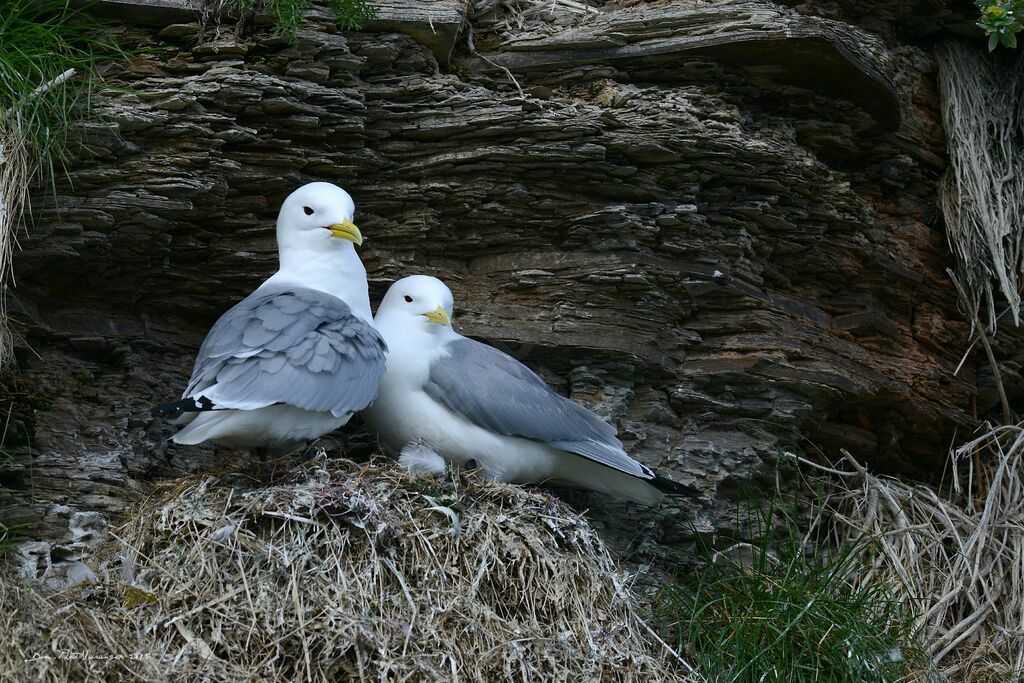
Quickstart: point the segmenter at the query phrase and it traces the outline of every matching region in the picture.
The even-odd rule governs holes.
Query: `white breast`
[[[497,434],[477,426],[450,410],[427,394],[424,388],[428,381],[431,364],[447,356],[447,352],[435,340],[423,338],[404,329],[391,329],[387,322],[377,319],[377,326],[388,345],[387,370],[375,402],[363,412],[363,417],[371,428],[378,432],[383,447],[396,454],[409,444],[421,444],[427,446],[449,461],[461,466],[472,460],[499,479],[510,482],[539,482],[552,477],[558,466],[559,452],[544,445],[527,440]]]

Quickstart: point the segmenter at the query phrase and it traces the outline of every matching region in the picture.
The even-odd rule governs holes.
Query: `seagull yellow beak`
[[[363,241],[361,233],[355,224],[350,220],[347,219],[340,223],[328,226],[326,227],[331,233],[332,237],[345,239],[350,241],[357,245],[361,245]]]
[[[450,325],[450,319],[446,311],[441,305],[436,310],[423,314],[429,322],[446,326]]]

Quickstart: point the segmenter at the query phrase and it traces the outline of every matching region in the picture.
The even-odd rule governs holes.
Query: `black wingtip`
[[[670,495],[684,495],[693,497],[697,497],[701,494],[700,490],[694,487],[680,483],[659,475],[655,474],[654,478],[649,482],[658,490]]]
[[[197,398],[187,398],[171,403],[158,406],[150,409],[150,413],[152,417],[159,417],[176,418],[186,413],[207,411],[214,409],[213,403],[205,397],[201,396]]]

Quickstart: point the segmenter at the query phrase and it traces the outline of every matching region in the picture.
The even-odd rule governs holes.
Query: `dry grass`
[[[345,460],[327,461],[322,452],[303,472],[282,483],[249,490],[239,476],[185,481],[143,506],[108,546],[95,584],[53,596],[11,584],[0,588],[0,669],[18,680],[403,680],[486,681],[503,680],[682,681],[695,679],[638,616],[625,578],[586,521],[550,496],[496,483],[415,479],[392,468],[361,467]],[[64,649],[94,658],[61,658]]]
[[[830,469],[801,460],[819,470],[826,492],[812,525],[812,533],[827,529],[838,546],[869,540],[870,569],[853,578],[860,586],[880,581],[898,590],[917,612],[920,640],[940,671],[951,681],[1012,681],[1024,676],[1024,426],[993,427],[954,452],[952,491],[948,497],[926,486],[871,474],[846,453],[844,461],[851,469]]]
[[[1024,275],[1024,161],[1024,59],[1010,59],[985,54],[982,49],[958,44],[950,44],[937,51],[943,119],[950,164],[941,192],[941,201],[951,248],[956,257],[955,278],[966,292],[965,304],[970,319],[985,314],[985,326],[992,332],[997,323],[996,294],[1004,297],[1016,325],[1020,325],[1021,288]]]
[[[40,158],[41,151],[32,142],[33,131],[26,130],[36,123],[16,107],[5,109],[0,106],[0,290],[6,290],[6,284],[11,277],[13,254],[17,243],[16,234],[21,225],[25,209],[28,205],[30,183],[35,177],[40,176],[46,161]],[[53,90],[61,87],[76,75],[76,69],[70,68],[41,84],[23,97],[22,108],[32,106],[35,101],[45,97]],[[11,359],[13,341],[6,314],[6,292],[0,292],[0,367],[6,366]],[[1,88],[7,83],[0,83]]]
[[[30,155],[16,127],[6,117],[0,116],[0,286],[5,288],[11,269],[12,257],[16,240],[15,236],[22,219],[23,209],[26,204],[30,177],[33,169]],[[12,335],[7,322],[5,294],[0,294],[0,367],[7,365],[12,355]]]

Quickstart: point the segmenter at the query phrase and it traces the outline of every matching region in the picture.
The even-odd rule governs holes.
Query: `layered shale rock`
[[[184,385],[196,350],[211,322],[276,268],[273,223],[280,200],[301,182],[334,181],[354,194],[374,300],[395,277],[423,271],[445,278],[457,296],[456,325],[522,359],[555,387],[615,422],[632,456],[705,493],[682,504],[687,516],[715,524],[714,510],[772,473],[779,449],[851,450],[885,471],[927,472],[942,459],[957,427],[971,426],[979,389],[974,356],[953,376],[969,337],[944,270],[952,263],[934,198],[945,157],[931,57],[925,49],[902,43],[892,23],[864,27],[765,2],[593,2],[592,9],[551,16],[484,0],[424,4],[391,0],[368,31],[340,33],[320,14],[303,26],[293,47],[258,25],[237,36],[226,21],[203,37],[195,15],[179,11],[170,24],[135,17],[119,36],[134,58],[106,68],[111,89],[99,95],[100,122],[88,126],[88,150],[55,195],[37,194],[35,220],[18,256],[11,305],[22,332],[20,395],[11,420],[23,443],[5,480],[4,521],[31,523],[31,536],[59,542],[34,546],[38,572],[81,552],[93,535],[80,529],[83,513],[109,519],[157,479],[211,465],[214,452],[169,445],[167,426],[151,423],[146,408],[175,397]],[[613,532],[651,514],[615,508],[594,518]],[[356,451],[370,448],[353,424],[337,437]],[[652,523],[655,539],[678,540],[664,524]]]

